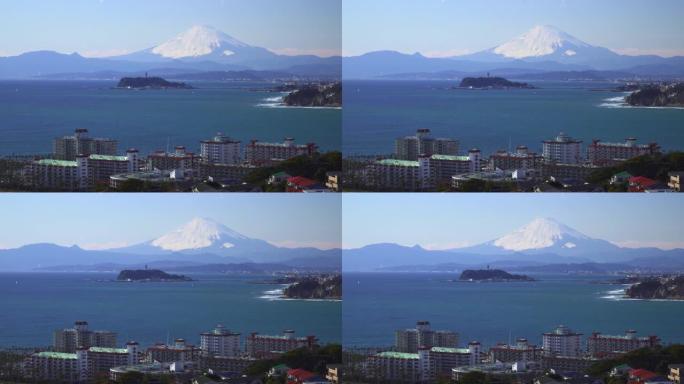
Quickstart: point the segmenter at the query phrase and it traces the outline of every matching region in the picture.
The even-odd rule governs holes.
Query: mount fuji
[[[214,220],[203,218],[195,218],[174,230],[148,241],[131,246],[98,251],[83,249],[77,246],[66,247],[53,244],[31,244],[13,249],[0,250],[0,270],[17,271],[30,271],[38,268],[54,270],[58,267],[67,266],[71,270],[87,270],[89,266],[116,265],[135,265],[148,264],[172,266],[192,266],[238,264],[268,264],[301,268],[320,268],[326,270],[338,270],[341,264],[340,249],[323,250],[315,248],[285,248],[274,245],[266,241],[245,236]]]
[[[631,56],[619,54],[603,47],[592,45],[556,27],[548,25],[537,25],[521,35],[497,46],[476,53],[445,58],[429,58],[418,53],[411,55],[388,51],[371,52],[360,56],[344,58],[344,78],[370,78],[374,77],[407,78],[443,72],[448,73],[449,77],[457,76],[480,75],[489,72],[498,75],[515,75],[565,71],[620,71],[620,76],[669,76],[673,77],[684,76],[684,57],[665,58],[653,55]]]
[[[102,58],[86,58],[76,53],[68,55],[50,51],[28,52],[17,56],[0,57],[0,78],[20,78],[43,77],[59,74],[70,75],[115,72],[119,73],[149,71],[155,73],[187,73],[211,71],[277,71],[302,76],[306,75],[339,77],[341,70],[341,57],[320,57],[312,55],[280,55],[262,47],[255,46],[239,40],[213,27],[204,25],[195,25],[172,38],[155,46],[129,54]]]
[[[630,267],[684,268],[684,249],[664,250],[653,248],[622,248],[608,241],[591,237],[553,219],[547,218],[537,218],[522,227],[495,239],[478,245],[463,248],[442,250],[428,250],[419,246],[408,247],[395,244],[374,244],[359,248],[344,251],[344,269],[352,271],[389,270],[398,267],[436,265],[456,265],[460,266],[492,264],[518,267],[569,264],[612,264]]]

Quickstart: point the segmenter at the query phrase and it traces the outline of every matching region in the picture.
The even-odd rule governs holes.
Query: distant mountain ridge
[[[375,78],[422,73],[457,72],[467,73],[471,76],[481,76],[488,72],[496,71],[505,76],[512,74],[501,70],[527,70],[531,73],[545,72],[602,71],[622,72],[629,76],[655,76],[678,77],[684,76],[684,57],[665,58],[653,55],[631,56],[618,54],[606,48],[591,45],[555,27],[547,25],[540,25],[532,28],[522,35],[495,47],[471,54],[444,58],[429,58],[418,53],[410,55],[392,51],[380,51],[344,58],[344,78],[349,79]]]
[[[32,244],[13,249],[0,250],[0,271],[65,270],[86,270],[94,266],[113,267],[152,264],[158,268],[173,267],[199,268],[207,264],[228,265],[274,264],[290,267],[316,268],[324,270],[341,270],[341,257],[340,250],[322,250],[314,248],[284,248],[273,245],[264,240],[247,237],[213,220],[204,218],[196,218],[177,229],[152,240],[135,245],[101,251],[84,250],[76,246],[66,247],[50,244]]]
[[[581,268],[591,268],[591,264],[613,264],[620,267],[659,268],[675,267],[684,269],[684,249],[662,250],[655,248],[623,248],[601,239],[592,238],[555,220],[547,218],[537,218],[519,229],[488,242],[464,248],[441,250],[428,250],[419,246],[409,247],[396,244],[375,244],[354,249],[344,250],[344,271],[408,271],[442,265],[446,267],[450,265],[459,270],[469,266],[481,266],[492,263],[503,268],[528,266],[539,269],[543,266],[552,265],[565,265],[564,269]]]
[[[0,57],[0,78],[26,78],[45,77],[46,75],[105,72],[109,71],[126,72],[144,71],[162,67],[189,72],[194,71],[242,71],[246,70],[277,71],[300,74],[303,69],[308,69],[313,74],[337,77],[341,76],[341,57],[320,57],[312,55],[302,55],[290,56],[277,54],[261,47],[253,46],[238,40],[210,26],[193,26],[175,37],[154,47],[128,54],[103,58],[87,58],[77,54],[65,54],[49,51],[28,52],[17,56]]]

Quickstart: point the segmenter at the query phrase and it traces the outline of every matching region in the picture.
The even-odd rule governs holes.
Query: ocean
[[[276,105],[273,98],[281,95],[264,91],[276,85],[271,83],[234,82],[227,83],[189,82],[196,90],[146,90],[142,91],[114,89],[116,81],[0,81],[0,134],[1,139],[0,155],[46,153],[52,152],[52,138],[72,134],[75,128],[87,128],[93,137],[107,137],[119,140],[119,153],[134,146],[144,153],[184,144],[189,150],[199,151],[199,141],[212,138],[218,131],[242,141],[244,146],[252,139],[280,142],[286,137],[294,137],[298,143],[314,142],[323,150],[341,150],[341,111],[333,109],[283,108]]]
[[[413,327],[418,320],[429,320],[434,329],[445,329],[459,332],[461,345],[476,339],[486,347],[523,337],[540,346],[543,332],[551,331],[561,323],[587,336],[595,331],[607,334],[622,334],[629,329],[636,329],[641,336],[657,335],[666,343],[684,343],[684,330],[681,320],[684,316],[684,301],[650,301],[621,299],[618,291],[625,287],[618,285],[597,283],[616,278],[608,276],[597,277],[537,275],[537,282],[497,283],[462,283],[451,281],[458,278],[457,274],[435,273],[344,273],[343,338],[345,347],[391,346],[394,341],[394,330]]]
[[[456,90],[451,88],[458,85],[458,81],[344,81],[343,152],[347,155],[389,154],[393,152],[394,138],[414,134],[417,128],[430,128],[434,137],[448,137],[460,140],[460,153],[477,146],[486,156],[500,149],[514,149],[519,145],[527,145],[532,151],[541,152],[542,140],[555,138],[560,131],[584,141],[584,148],[594,139],[623,142],[626,137],[634,136],[641,143],[657,142],[664,150],[684,150],[684,109],[633,108],[625,106],[620,99],[625,93],[605,91],[618,85],[613,83],[579,82],[531,82],[539,89],[501,90]]]
[[[164,283],[125,283],[110,281],[116,278],[116,274],[102,273],[0,273],[0,291],[3,295],[0,316],[0,347],[21,346],[29,348],[51,345],[53,329],[71,328],[75,320],[87,320],[91,329],[103,329],[119,332],[118,343],[122,345],[128,340],[136,340],[144,346],[181,337],[192,343],[199,343],[199,333],[210,330],[219,322],[228,329],[242,333],[244,339],[251,331],[266,334],[281,334],[284,329],[294,329],[298,336],[315,335],[323,342],[341,342],[341,303],[335,301],[274,300],[270,292],[282,287],[274,284],[254,284],[255,281],[264,281],[273,277],[263,276],[188,275],[197,281]]]

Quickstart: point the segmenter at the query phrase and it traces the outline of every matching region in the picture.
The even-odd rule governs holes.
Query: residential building
[[[544,162],[567,164],[579,164],[581,161],[581,145],[582,141],[576,140],[568,136],[561,132],[557,137],[551,140],[547,140],[543,141],[543,149],[542,154]]]
[[[587,340],[587,352],[593,356],[603,356],[608,354],[621,353],[625,353],[636,349],[649,347],[650,348],[657,346],[660,342],[657,336],[638,337],[635,330],[629,330],[623,335],[604,335],[595,331]]]
[[[368,173],[368,184],[373,187],[400,190],[406,190],[413,191],[421,188],[420,165],[418,161],[408,160],[385,159],[376,161],[369,166]]]
[[[537,361],[541,361],[541,359],[543,352],[542,348],[530,344],[526,338],[518,338],[515,344],[511,345],[503,344],[499,344],[491,348],[490,349],[489,354],[492,361],[509,362],[516,362],[520,361],[524,362]]]
[[[543,333],[543,346],[544,356],[580,357],[582,354],[580,346],[581,344],[581,334],[575,332],[563,325],[559,325],[553,332]]]
[[[274,173],[270,176],[267,182],[271,185],[274,185],[286,183],[288,179],[292,177],[291,175],[286,172],[282,171]]]
[[[212,332],[205,332],[200,334],[200,347],[204,355],[213,356],[219,356],[234,357],[240,355],[240,333],[231,332],[231,331],[224,328],[222,324],[218,324]]]
[[[285,330],[282,335],[261,335],[255,332],[250,334],[247,339],[245,345],[246,353],[250,356],[258,357],[276,352],[280,353],[289,351],[300,348],[313,348],[317,340],[315,336],[295,337],[295,331],[291,330]]]
[[[453,382],[460,382],[466,374],[474,372],[484,373],[495,382],[511,382],[512,377],[514,383],[531,383],[535,375],[538,371],[538,364],[518,362],[509,363],[505,363],[498,361],[490,363],[452,368],[451,373],[451,378]]]
[[[542,156],[534,152],[530,152],[527,146],[518,146],[515,152],[499,151],[489,157],[489,168],[494,169],[508,170],[529,169],[538,169],[542,162]]]
[[[89,383],[97,373],[109,372],[110,369],[116,366],[137,364],[140,360],[139,344],[135,342],[129,342],[125,348],[83,347],[77,349],[75,353],[53,352],[39,352],[27,357],[24,363],[24,373],[26,377],[36,380],[54,382]]]
[[[57,330],[53,332],[53,348],[55,352],[75,353],[79,348],[88,347],[101,347],[112,348],[116,346],[117,342],[117,335],[115,332],[99,330],[92,331],[88,329],[88,323],[85,321],[76,321],[73,328]]]
[[[247,146],[245,150],[245,158],[248,163],[258,165],[268,165],[302,155],[311,156],[316,152],[317,148],[315,144],[311,143],[300,145],[295,144],[294,138],[285,138],[284,143],[274,143],[260,142],[257,140],[252,140]]]
[[[110,368],[109,373],[109,378],[112,382],[116,383],[123,379],[126,374],[136,373],[145,375],[145,382],[151,384],[160,384],[169,382],[163,379],[172,376],[178,382],[189,382],[191,376],[195,368],[192,364],[187,362],[183,363],[177,362],[170,363],[153,362],[140,364],[119,366]]]
[[[327,379],[329,383],[334,384],[338,384],[342,383],[342,370],[343,368],[341,364],[329,364],[326,368],[326,374],[325,378]]]
[[[149,170],[153,170],[157,169],[163,171],[178,170],[195,177],[199,174],[200,157],[191,152],[188,152],[184,146],[176,146],[174,152],[157,151],[149,155],[147,159],[147,166]]]
[[[146,352],[147,358],[148,361],[169,362],[199,362],[202,351],[201,349],[192,345],[186,343],[185,339],[179,338],[175,340],[174,344],[169,345],[163,344],[157,344],[148,348]]]
[[[332,171],[334,172],[327,172],[326,177],[326,181],[325,186],[331,191],[336,192],[340,192],[342,189],[342,180],[341,182],[342,172]]]
[[[440,347],[455,348],[458,344],[458,333],[444,330],[432,330],[429,321],[422,320],[416,323],[416,328],[397,330],[395,333],[395,351],[404,352],[416,353],[420,347]]]
[[[212,164],[237,164],[241,163],[241,142],[232,139],[219,132],[213,139],[200,142],[200,156],[204,162]]]
[[[395,158],[402,160],[417,160],[421,155],[426,156],[430,156],[434,154],[454,156],[458,154],[459,144],[458,140],[446,138],[433,138],[429,128],[418,129],[415,136],[406,136],[395,140]]]
[[[684,373],[684,364],[671,364],[668,366],[669,372],[667,378],[671,381],[676,384],[681,384],[682,382],[682,373]]]
[[[35,187],[68,190],[86,190],[92,188],[96,182],[108,182],[110,177],[118,173],[136,171],[141,167],[137,149],[129,149],[126,156],[102,155],[97,154],[87,155],[77,155],[75,161],[46,159],[36,160],[31,163],[27,171],[31,184]]]
[[[679,171],[681,172],[671,172],[668,174],[669,180],[667,186],[674,191],[678,192],[682,192],[681,186],[682,184],[682,180],[684,177],[684,172]]]
[[[258,168],[256,166],[247,164],[222,164],[201,162],[199,165],[199,177],[203,179],[211,178],[212,180],[235,184],[240,183],[252,172]]]
[[[610,166],[625,160],[644,155],[652,155],[658,152],[660,148],[656,143],[644,144],[637,144],[636,138],[631,137],[626,139],[624,143],[601,142],[600,140],[593,140],[591,144],[587,147],[587,159],[591,164],[605,166]]]
[[[231,357],[225,356],[209,356],[201,355],[199,365],[201,370],[205,370],[210,369],[217,372],[222,372],[241,373],[259,360],[255,358],[244,356]]]
[[[370,377],[396,382],[432,382],[438,377],[451,376],[451,368],[481,364],[481,355],[480,342],[471,342],[467,348],[425,347],[420,347],[416,353],[396,352],[380,352],[367,358],[366,375]]]
[[[427,189],[433,188],[440,184],[450,184],[452,176],[465,173],[479,171],[481,167],[481,153],[479,149],[471,149],[467,156],[459,156],[435,154],[430,156],[419,156],[420,175],[422,188]]]
[[[544,355],[542,358],[542,369],[546,371],[551,369],[557,372],[570,373],[584,373],[601,359],[593,357],[587,357],[577,356],[573,357],[565,356],[550,356]]]
[[[56,138],[53,143],[53,151],[55,159],[60,160],[67,160],[74,161],[78,155],[88,155],[92,154],[107,155],[116,155],[118,144],[116,140],[105,138],[90,138],[87,129],[76,129],[73,136],[65,136],[60,138]]]
[[[590,175],[602,167],[588,164],[574,164],[552,163],[545,163],[547,162],[541,164],[541,178],[553,178],[557,180],[572,180],[580,182],[584,182]]]

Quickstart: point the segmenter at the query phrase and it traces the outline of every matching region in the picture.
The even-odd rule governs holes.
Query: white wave
[[[336,299],[308,299],[288,298],[283,295],[284,288],[286,288],[289,284],[284,284],[281,288],[270,290],[264,291],[260,297],[259,295],[259,299],[262,299],[270,301],[327,301],[336,302],[342,300]]]
[[[256,104],[257,107],[266,108],[276,108],[299,109],[334,109],[341,110],[341,107],[320,107],[298,106],[289,106],[283,103],[284,96],[288,94],[286,91],[279,96],[271,97],[266,98],[262,100],[262,103]]]

